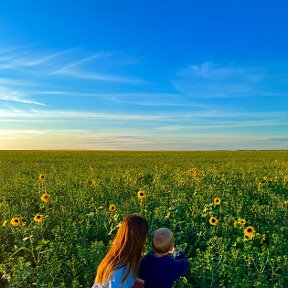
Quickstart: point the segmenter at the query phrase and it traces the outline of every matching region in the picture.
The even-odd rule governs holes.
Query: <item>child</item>
[[[188,268],[189,264],[183,252],[175,248],[173,242],[173,233],[169,229],[165,228],[160,228],[153,233],[152,244],[154,251],[147,254],[141,261],[140,266],[139,278],[144,279],[144,288],[171,288],[174,282],[181,276],[185,273]],[[169,253],[173,254],[174,257],[168,256]]]

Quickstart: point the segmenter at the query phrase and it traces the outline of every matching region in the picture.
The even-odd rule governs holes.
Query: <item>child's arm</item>
[[[176,271],[174,272],[177,272],[177,278],[183,275],[189,267],[189,263],[184,253],[175,247],[173,247],[169,252],[174,255],[175,261]]]

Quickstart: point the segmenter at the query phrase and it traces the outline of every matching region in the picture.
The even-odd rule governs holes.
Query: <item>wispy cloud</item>
[[[59,65],[62,61],[63,55],[68,54],[76,49],[68,49],[63,51],[59,51],[54,53],[46,52],[46,53],[35,51],[31,47],[28,49],[24,49],[24,45],[23,49],[13,48],[5,50],[0,53],[0,69],[2,70],[9,69],[13,69],[26,68],[38,66],[42,67],[53,64]]]
[[[229,128],[252,127],[257,127],[278,126],[288,126],[287,121],[283,119],[281,120],[275,119],[274,121],[260,120],[248,121],[244,121],[240,120],[240,121],[228,122],[222,121],[220,123],[218,119],[217,124],[215,120],[213,124],[205,125],[205,121],[204,123],[199,121],[194,124],[196,125],[172,125],[159,127],[155,128],[155,130],[164,131],[179,131],[200,130],[207,130],[223,128],[225,129]]]
[[[24,58],[26,59],[19,59],[16,61],[12,62],[12,66],[13,64],[17,67],[29,67],[43,65],[51,65],[51,62],[54,63],[56,62],[54,60],[60,57],[73,51],[73,49],[68,49],[70,50],[67,50],[55,53],[42,56],[35,57],[35,56]],[[60,60],[59,58],[58,61]]]
[[[168,106],[172,107],[201,108],[210,108],[210,105],[194,102],[194,103],[190,100],[185,98],[187,97],[181,94],[165,93],[160,93],[148,92],[146,93],[114,93],[100,94],[98,93],[94,95],[101,95],[112,102],[122,104],[131,104],[137,106],[155,106],[159,107]]]
[[[90,98],[94,98],[103,99],[110,102],[112,106],[113,105],[124,104],[128,104],[136,106],[165,107],[175,107],[207,109],[211,109],[211,105],[205,104],[200,103],[186,99],[185,95],[180,94],[164,93],[153,93],[155,92],[139,93],[140,92],[132,93],[89,93],[78,91],[69,91],[59,90],[35,91],[31,90],[30,93],[32,95],[45,95],[58,96],[73,97]],[[1,78],[0,81],[1,84]]]
[[[107,67],[111,66],[111,62],[113,68],[113,61],[117,67],[119,60],[112,59],[113,53],[111,52],[100,52],[92,55],[72,62],[67,64],[60,68],[52,72],[53,75],[60,75],[67,76],[84,80],[90,80],[110,82],[115,82],[137,84],[142,84],[147,82],[143,80],[135,77],[126,77],[107,72]]]
[[[186,112],[184,113],[180,111],[164,112],[145,112],[147,113],[129,112],[124,113],[114,112],[104,113],[101,111],[95,111],[63,110],[26,109],[26,110],[16,108],[12,109],[0,109],[0,119],[7,121],[10,119],[19,119],[19,121],[30,120],[55,120],[86,119],[90,120],[99,119],[118,122],[119,121],[137,121],[141,122],[166,121],[192,121],[199,125],[205,125],[205,121],[212,119],[216,121],[215,119],[224,119],[221,121],[229,120],[229,123],[215,124],[215,127],[223,125],[229,125],[231,127],[243,124],[244,126],[253,125],[276,125],[287,124],[287,114],[285,111],[264,113],[265,112],[245,113],[246,112],[233,113],[222,111],[204,111]],[[213,123],[208,126],[213,128]],[[229,119],[235,119],[233,121]]]
[[[265,96],[286,96],[282,91],[281,94],[278,90],[277,84],[280,84],[283,79],[287,79],[286,74],[278,74],[278,78],[274,77],[274,73],[267,68],[261,67],[238,67],[231,64],[225,65],[216,64],[212,62],[205,62],[198,65],[190,65],[178,73],[177,78],[173,83],[177,91],[187,95],[202,98],[221,98],[242,97]],[[272,83],[267,79],[271,79],[274,78]]]
[[[109,66],[113,65],[113,61],[117,67],[122,62],[117,59],[112,58],[113,54],[112,52],[101,52],[75,60],[75,53],[76,49],[69,49],[62,51],[58,51],[53,53],[49,52],[40,52],[30,47],[22,50],[18,48],[4,49],[0,50],[0,70],[9,70],[26,68],[31,69],[35,67],[38,68],[37,73],[41,72],[46,75],[60,75],[85,80],[125,83],[140,84],[146,83],[146,81],[133,76],[122,76],[106,71]],[[80,54],[79,50],[76,56]],[[121,54],[116,56],[121,57]]]
[[[53,74],[58,75],[63,75],[84,80],[93,80],[97,81],[114,82],[127,83],[131,83],[138,84],[145,83],[145,81],[133,78],[127,77],[123,77],[115,75],[102,73],[92,72],[82,71],[84,70],[69,69],[65,68],[67,69],[61,69],[54,72],[53,73]]]
[[[67,82],[70,77],[85,81],[92,80],[88,85],[90,90],[93,89],[94,81],[98,83],[103,82],[107,83],[112,82],[117,86],[117,83],[136,84],[142,84],[146,82],[134,76],[124,76],[128,73],[111,73],[106,71],[106,64],[113,67],[113,63],[120,66],[125,64],[125,57],[121,60],[121,53],[103,52],[96,53],[83,57],[83,51],[73,48],[60,51],[39,50],[36,46],[28,45],[22,46],[7,48],[0,48],[0,101],[3,103],[10,102],[31,105],[48,105],[54,104],[56,108],[61,102],[59,98],[50,99],[45,96],[52,95],[60,95],[69,97],[75,95],[75,101],[83,96],[89,97],[87,91],[78,91],[73,90],[75,85]],[[86,90],[86,84],[79,86]],[[108,101],[113,102],[107,97],[103,97]],[[132,63],[130,58],[126,63]],[[69,87],[72,91],[65,91]],[[46,89],[52,87],[52,90]],[[102,97],[98,95],[99,100]]]
[[[88,57],[86,57],[68,64],[54,72],[55,74],[60,73],[62,72],[60,71],[65,71],[71,69],[71,68],[80,66],[85,63],[90,62],[98,58],[103,58],[103,57],[108,55],[111,53],[105,52],[107,53],[101,52],[92,55]]]
[[[114,121],[158,121],[162,120],[162,121],[175,118],[175,119],[181,117],[180,115],[160,115],[157,113],[150,115],[143,115],[128,113],[117,113],[89,112],[59,110],[40,110],[32,109],[34,110],[6,109],[2,109],[0,112],[0,119],[4,119],[5,121],[9,121],[9,119],[19,119],[20,121],[38,119],[38,120],[45,119],[43,120],[56,119],[61,119],[65,120],[74,119],[100,119]]]
[[[0,100],[4,101],[21,103],[25,104],[29,104],[38,105],[44,106],[44,104],[34,100],[28,98],[27,95],[14,91],[7,90],[0,87]]]
[[[28,87],[38,86],[38,83],[32,79],[26,79],[8,78],[1,78],[0,76],[0,87],[13,87],[15,90],[17,86]]]

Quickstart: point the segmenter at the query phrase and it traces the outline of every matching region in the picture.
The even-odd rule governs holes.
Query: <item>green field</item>
[[[146,251],[150,249],[151,232],[164,225],[174,232],[176,246],[185,251],[190,263],[189,272],[175,283],[175,287],[288,287],[288,151],[190,152],[122,152],[0,151],[0,249],[0,287],[91,287],[97,266],[105,254],[121,220],[129,213],[139,213],[146,217],[150,225]],[[138,191],[143,191],[144,197],[138,198]]]

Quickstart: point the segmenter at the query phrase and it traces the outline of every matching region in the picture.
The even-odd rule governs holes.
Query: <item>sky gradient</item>
[[[161,1],[157,0],[137,1],[96,1],[92,0],[80,1],[35,1],[10,0],[0,4],[0,149],[47,149],[186,150],[288,149],[288,16],[288,4],[287,0],[271,1],[207,1]]]

